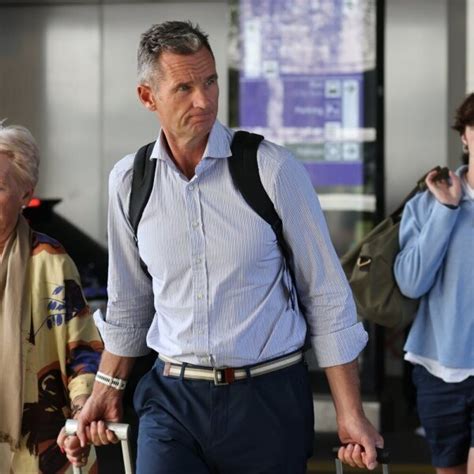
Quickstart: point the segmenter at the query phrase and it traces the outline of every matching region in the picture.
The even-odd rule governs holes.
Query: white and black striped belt
[[[246,379],[248,376],[255,377],[277,371],[296,364],[303,360],[303,351],[298,351],[260,364],[258,364],[244,368],[221,367],[223,368],[197,366],[184,364],[173,359],[161,354],[157,355],[159,359],[165,362],[163,372],[163,376],[180,377],[185,379],[189,379],[211,381],[216,385],[227,385],[232,383],[236,380]]]

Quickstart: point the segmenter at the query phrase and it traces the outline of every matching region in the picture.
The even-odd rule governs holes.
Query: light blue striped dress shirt
[[[145,354],[150,348],[183,362],[209,366],[242,366],[258,363],[296,350],[304,344],[306,326],[305,319],[295,303],[295,292],[272,228],[250,208],[232,182],[227,163],[233,132],[216,121],[202,159],[195,169],[195,175],[190,181],[179,171],[169,156],[159,136],[151,156],[157,163],[154,187],[138,228],[138,249],[127,217],[134,155],[129,155],[117,163],[110,174],[109,191],[109,259],[108,304],[106,318],[96,315],[96,321],[108,351],[121,356],[137,356]],[[324,367],[346,363],[356,358],[367,342],[367,335],[357,317],[350,289],[330,240],[325,220],[316,195],[304,167],[283,147],[264,141],[258,150],[258,164],[262,182],[282,220],[285,238],[292,252],[292,259],[300,300],[304,306],[312,343],[320,366]],[[148,267],[153,282],[144,275],[140,266],[139,254]]]

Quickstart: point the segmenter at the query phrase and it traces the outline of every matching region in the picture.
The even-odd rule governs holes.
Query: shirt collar
[[[226,158],[232,155],[230,146],[231,136],[225,127],[217,120],[216,120],[211,130],[206,147],[203,154],[203,160],[207,158],[217,158],[215,159]],[[168,153],[167,149],[164,145],[164,138],[163,131],[161,128],[160,131],[149,159],[157,159],[165,161],[172,161]]]

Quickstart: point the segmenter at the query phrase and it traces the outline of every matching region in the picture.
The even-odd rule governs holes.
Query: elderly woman
[[[38,179],[39,158],[36,143],[28,130],[19,126],[5,127],[0,123],[0,439],[0,473],[53,473],[64,472],[70,467],[68,459],[56,442],[56,438],[67,418],[78,413],[90,393],[102,348],[102,344],[84,299],[76,267],[59,243],[47,236],[34,232],[22,215],[22,209],[28,204]],[[74,460],[79,465],[91,467],[95,461],[86,449],[79,452]],[[71,451],[78,442],[76,437],[71,437],[64,441]]]
[[[414,364],[413,379],[417,392],[417,403],[419,416],[432,452],[432,462],[438,474],[474,474],[474,266],[474,92],[466,97],[457,110],[454,128],[460,135],[463,146],[463,164],[456,173],[450,172],[449,180],[438,180],[435,172],[428,173],[426,180],[428,190],[415,196],[405,207],[400,228],[400,251],[395,262],[395,275],[401,291],[408,297],[421,298],[420,306],[405,344],[406,360]]]

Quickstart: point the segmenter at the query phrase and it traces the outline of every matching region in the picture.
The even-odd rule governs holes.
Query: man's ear
[[[155,98],[150,86],[145,84],[139,84],[137,87],[137,93],[139,98],[141,102],[148,110],[152,111],[156,111]]]

